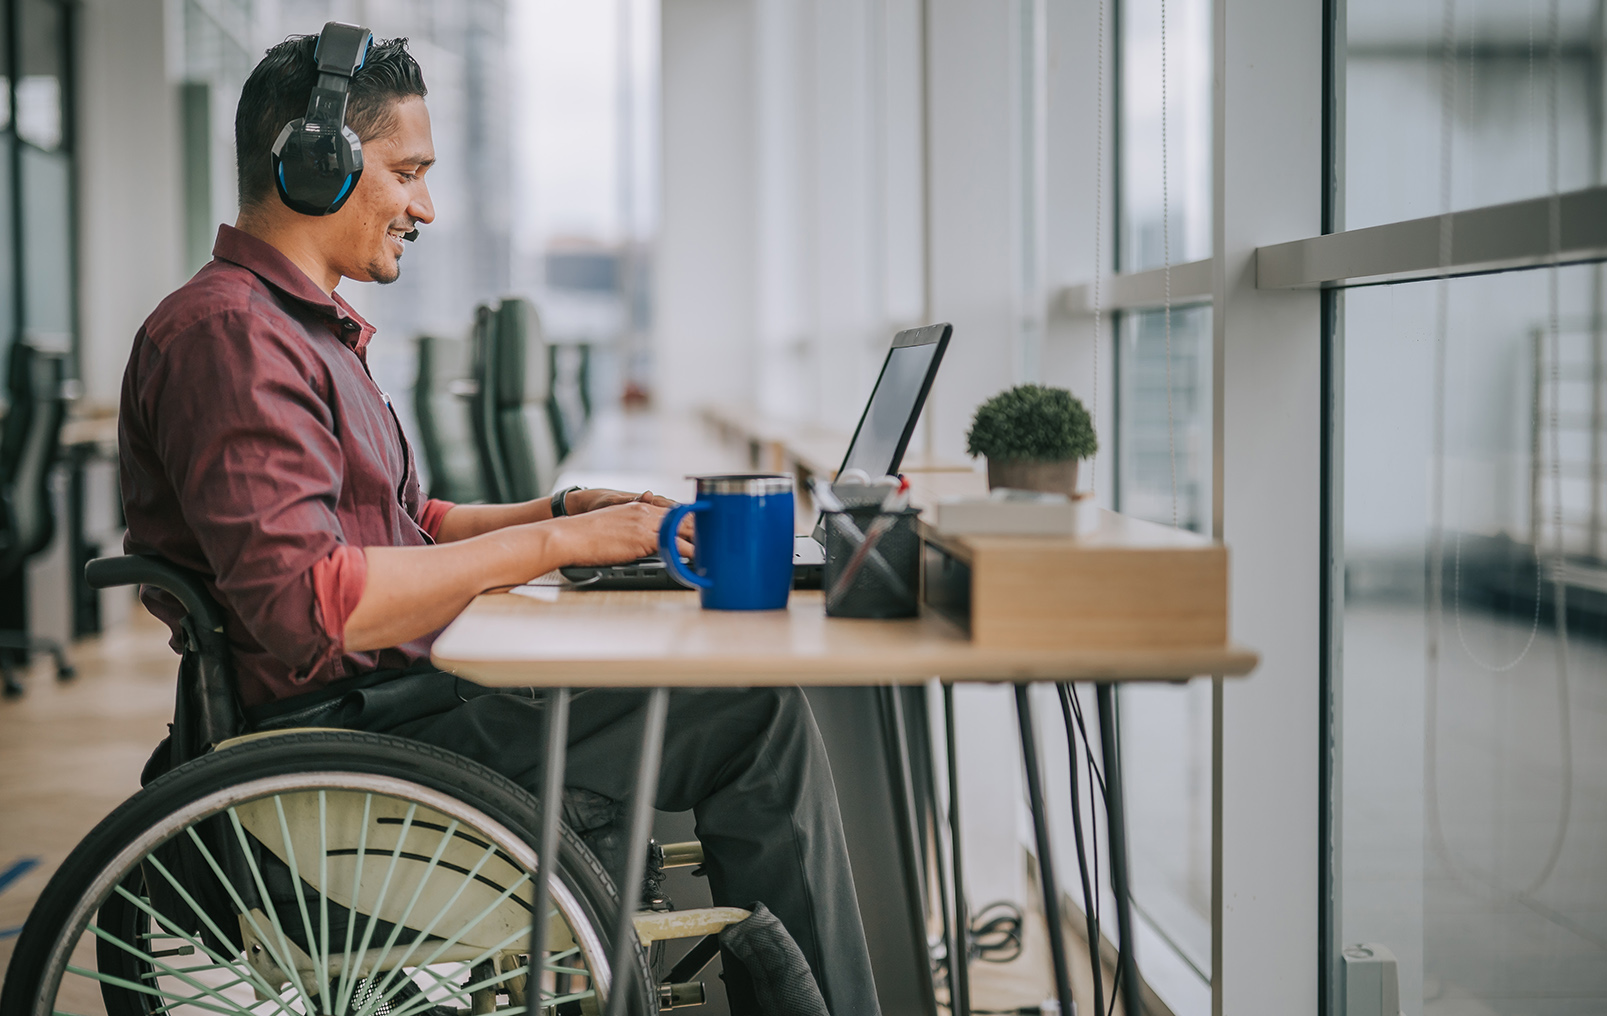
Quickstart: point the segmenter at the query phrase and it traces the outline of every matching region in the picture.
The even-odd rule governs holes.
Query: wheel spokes
[[[98,984],[111,1011],[156,1016],[187,1012],[243,1016],[424,1016],[440,1005],[465,1014],[491,996],[505,1000],[495,1011],[512,1016],[598,996],[586,938],[573,934],[535,963],[517,950],[528,950],[530,905],[516,897],[534,882],[515,850],[436,804],[338,784],[234,798],[175,825],[131,867],[124,870],[98,920],[79,925],[83,941],[96,942],[97,970],[67,962],[58,972]],[[576,920],[553,900],[545,919]],[[137,1001],[130,1007],[111,1008],[117,992]],[[366,864],[371,845],[377,864]]]

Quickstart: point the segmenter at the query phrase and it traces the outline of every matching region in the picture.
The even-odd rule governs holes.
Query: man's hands
[[[603,488],[574,490],[565,497],[565,506],[569,515],[581,514],[601,508],[638,501],[644,502],[665,509],[673,507],[678,503],[670,499],[646,491],[639,494]]]
[[[641,505],[658,509],[648,549],[634,552],[623,556],[608,556],[604,559],[576,561],[575,564],[611,564],[657,554],[657,528],[667,510],[676,506],[679,502],[647,491],[637,494],[624,491],[599,488],[572,491],[565,497],[565,506],[569,516],[582,516],[605,509],[633,505]],[[680,524],[677,541],[679,552],[684,558],[692,555],[693,519],[689,514]],[[627,535],[616,527],[624,524],[610,518],[608,531],[620,537]]]
[[[559,551],[569,565],[610,565],[657,554],[659,529],[672,501],[644,494],[621,502],[610,500],[606,505],[587,509],[584,513],[542,523],[560,534]],[[683,525],[683,532],[677,535],[678,552],[685,556],[691,556],[690,529]],[[594,493],[622,494],[610,491]]]

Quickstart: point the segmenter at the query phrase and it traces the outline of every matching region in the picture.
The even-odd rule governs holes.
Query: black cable
[[[1105,785],[1102,771],[1092,752],[1091,745],[1079,699],[1072,693],[1070,700],[1084,748],[1086,767],[1089,773],[1090,797],[1095,785],[1099,787],[1102,801],[1105,796]],[[1097,924],[1100,914],[1100,882],[1098,819],[1098,810],[1091,801],[1089,810],[1092,839],[1094,895],[1091,904]],[[1098,949],[1097,942],[1090,949]]]
[[[981,908],[973,921],[970,933],[969,957],[985,962],[1008,963],[1020,957],[1023,947],[1023,914],[1015,904],[1005,901],[1000,901]],[[996,911],[1003,911],[997,916],[987,919],[987,915]]]
[[[1080,784],[1076,731],[1071,703],[1076,698],[1069,684],[1061,683],[1058,688],[1061,709],[1068,742],[1068,756],[1070,760],[1071,798],[1075,846],[1081,883],[1090,953],[1094,960],[1091,964],[1096,1014],[1103,1011],[1102,962],[1099,953],[1100,932],[1097,911],[1094,905],[1096,899],[1090,886],[1085,840],[1081,819]],[[1090,793],[1094,784],[1090,779]]]
[[[1096,781],[1104,799],[1106,788],[1102,772],[1093,755],[1080,703],[1075,694],[1070,694],[1069,699],[1083,743],[1086,762],[1090,780],[1090,793]],[[1090,814],[1093,836],[1093,879],[1096,887],[1100,885],[1098,855],[1097,809],[1090,806]],[[1121,980],[1121,964],[1118,962],[1111,986],[1111,998],[1108,1016],[1114,1016]],[[1094,958],[1093,966],[1102,973],[1102,956],[1099,943],[1090,943],[1090,951]],[[1093,901],[1096,927],[1099,921],[1099,897],[1096,891]],[[1105,1011],[1100,1007],[1096,1007],[1096,1014]]]
[[[1078,729],[1082,736],[1087,763],[1093,776],[1097,781],[1102,797],[1105,792],[1105,782],[1101,767],[1092,750],[1079,700],[1075,694],[1070,694],[1070,700],[1075,716]]]

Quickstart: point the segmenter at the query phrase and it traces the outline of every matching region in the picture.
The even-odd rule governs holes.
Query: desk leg
[[[1048,930],[1057,995],[1062,1015],[1073,1012],[1073,997],[1070,983],[1058,886],[1055,875],[1041,771],[1036,742],[1033,713],[1027,684],[1018,684],[1015,688],[1016,706],[1037,850],[1045,919]]]
[[[920,1012],[935,1014],[937,1004],[931,971],[931,956],[924,929],[929,915],[925,856],[922,849],[923,838],[920,826],[907,716],[903,706],[904,688],[893,686],[877,689],[881,698],[888,758],[895,807],[901,807],[903,828],[900,840],[906,897],[910,902],[909,920],[912,928],[922,929],[917,937],[918,961],[927,973],[919,1007]]]
[[[628,979],[634,976],[635,963],[632,958],[636,936],[633,919],[639,904],[659,775],[669,699],[669,689],[660,687],[650,691],[644,711],[644,725],[637,773],[630,803],[631,819],[625,867],[618,885],[620,905],[611,970],[614,981],[608,1002],[608,1016],[625,1016]]]
[[[953,686],[946,683],[942,686],[944,707],[949,801],[950,858],[953,892],[953,939],[949,950],[951,1012],[956,1016],[971,1016],[971,1005],[969,979],[969,920],[963,877],[956,731]]]
[[[561,816],[566,760],[569,702],[569,689],[560,688],[547,691],[547,713],[544,724],[545,754],[538,849],[538,867],[533,896],[530,962],[526,990],[531,1012],[539,1009],[545,969],[544,962],[549,919],[547,915],[551,891],[551,876],[556,872],[559,847],[559,825]]]
[[[1125,1016],[1142,1016],[1141,993],[1138,980],[1131,912],[1128,856],[1114,682],[1103,682],[1098,685],[1097,696],[1104,772],[1108,838],[1111,857],[1111,876],[1117,911],[1119,945],[1117,977],[1121,980],[1121,995]]]

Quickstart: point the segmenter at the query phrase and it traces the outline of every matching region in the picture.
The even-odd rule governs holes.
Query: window
[[[11,329],[12,341],[25,340],[41,347],[77,353],[75,300],[73,167],[68,68],[70,10],[58,0],[14,0],[0,6],[6,39],[16,44],[4,48],[17,67],[18,74],[3,73],[5,113],[0,141],[0,227],[11,241],[0,245],[0,312]],[[20,217],[20,231],[13,228],[14,217]]]
[[[1549,192],[1549,118],[1551,90],[1557,91],[1557,190],[1566,192],[1601,182],[1600,120],[1602,26],[1598,3],[1575,0],[1516,0],[1504,3],[1432,0],[1347,0],[1343,64],[1344,228],[1351,229],[1440,213],[1442,202],[1442,123],[1450,126],[1449,208],[1458,210],[1541,196]]]
[[[1116,269],[1127,274],[1157,270],[1207,258],[1211,255],[1211,3],[1206,0],[1123,0],[1118,11]],[[1211,687],[1203,681],[1183,686],[1120,687],[1119,699],[1135,912],[1182,963],[1164,964],[1153,948],[1140,955],[1147,976],[1164,979],[1163,997],[1178,1014],[1208,1011],[1211,962]],[[1116,507],[1127,514],[1202,532],[1210,532],[1212,308],[1187,304],[1182,286],[1163,276],[1154,292],[1174,295],[1173,306],[1123,310],[1114,315]],[[1181,967],[1182,977],[1162,978],[1166,966]]]
[[[1584,1011],[1607,997],[1607,843],[1600,792],[1587,774],[1602,771],[1607,718],[1598,687],[1607,667],[1607,550],[1603,541],[1607,435],[1603,265],[1587,263],[1354,289],[1332,295],[1333,376],[1342,402],[1329,455],[1338,483],[1330,540],[1342,554],[1342,571],[1332,595],[1331,710],[1335,751],[1329,795],[1333,823],[1330,1011],[1342,1011],[1346,947],[1369,943],[1396,957],[1404,1013]],[[1603,183],[1601,5],[1558,1],[1507,4],[1350,0],[1333,97],[1343,96],[1337,171],[1343,197],[1338,228],[1354,228],[1578,190]]]

